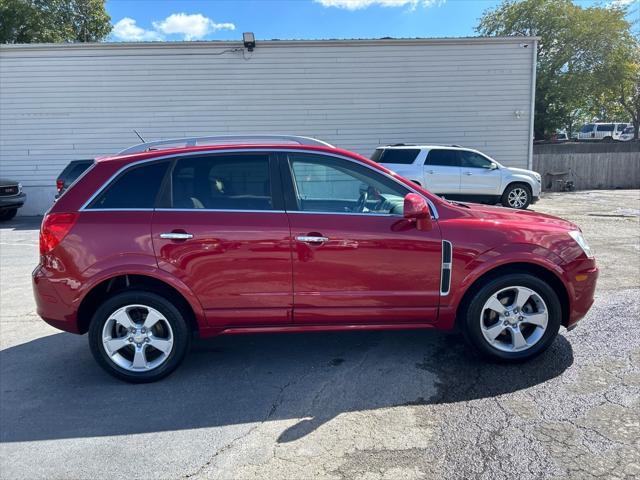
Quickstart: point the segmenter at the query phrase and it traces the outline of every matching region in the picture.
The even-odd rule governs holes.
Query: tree
[[[105,0],[0,0],[0,43],[48,43],[71,42],[93,42],[103,40],[111,31],[110,17],[105,10]]]
[[[628,11],[625,6],[596,7],[584,8],[574,4],[569,0],[506,0],[494,10],[485,12],[476,28],[477,33],[490,36],[538,36],[535,112],[535,138],[547,138],[559,128],[571,127],[586,116],[593,105],[593,99],[610,91],[611,81],[618,86],[622,77],[613,80],[609,72],[620,72],[616,65],[620,55],[630,50],[626,47],[635,42],[630,23],[624,18]]]

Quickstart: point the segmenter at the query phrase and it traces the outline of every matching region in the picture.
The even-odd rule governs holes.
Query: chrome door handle
[[[473,175],[473,173],[471,172],[465,172],[465,174],[469,176]]]
[[[427,173],[429,174],[433,174],[436,172],[433,170],[428,170]]]
[[[160,238],[164,239],[177,240],[184,240],[191,239],[193,238],[193,234],[187,233],[173,232],[169,232],[171,233],[162,233],[160,234]]]
[[[328,242],[329,238],[322,236],[297,236],[296,239],[297,241],[305,243],[323,243]]]

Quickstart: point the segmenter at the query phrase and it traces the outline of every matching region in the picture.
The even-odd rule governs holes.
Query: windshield
[[[625,134],[630,134],[634,133],[634,127],[632,126],[628,126],[630,127],[626,127],[623,132]]]

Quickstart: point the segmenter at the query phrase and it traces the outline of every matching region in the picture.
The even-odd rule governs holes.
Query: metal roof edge
[[[479,37],[420,38],[345,39],[309,40],[257,40],[256,52],[262,47],[321,46],[342,46],[395,45],[466,44],[499,43],[514,43],[538,41],[541,37],[529,36],[519,36]],[[0,44],[0,49],[5,51],[26,50],[32,51],[39,50],[81,50],[100,49],[177,48],[232,48],[242,46],[242,41],[186,41],[164,42],[112,42],[78,43],[32,44]]]

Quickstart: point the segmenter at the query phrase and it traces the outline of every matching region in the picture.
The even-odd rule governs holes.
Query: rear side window
[[[165,161],[131,168],[119,176],[92,202],[88,208],[93,209],[141,209],[154,208],[156,198],[170,162]]]
[[[413,163],[420,152],[420,149],[406,149],[377,149],[372,156],[372,160],[379,163],[394,164],[403,164],[408,165]]]
[[[614,125],[612,124],[605,124],[601,125],[597,125],[597,131],[603,131],[612,132],[614,129]]]
[[[460,166],[458,152],[455,150],[435,149],[429,151],[425,164],[427,165],[440,166],[445,166],[456,167]]]
[[[226,155],[177,160],[171,178],[172,208],[181,209],[242,210],[273,210],[273,205],[269,169],[269,154],[233,154]]]
[[[594,124],[585,124],[580,131],[582,133],[588,133],[592,132],[594,128]]]

